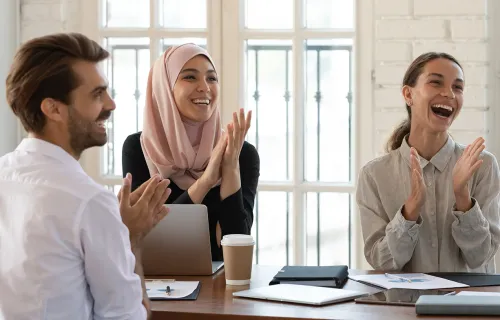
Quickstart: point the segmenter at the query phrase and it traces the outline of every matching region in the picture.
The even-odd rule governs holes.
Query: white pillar
[[[18,142],[18,123],[17,119],[13,114],[6,101],[5,92],[5,80],[8,73],[18,42],[18,26],[19,4],[19,0],[0,0],[0,39],[2,39],[2,44],[0,47],[0,121],[0,156],[13,150],[16,146]]]

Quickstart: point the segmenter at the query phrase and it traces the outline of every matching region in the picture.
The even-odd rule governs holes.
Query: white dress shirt
[[[112,192],[94,182],[83,170],[79,163],[60,147],[38,139],[29,138],[23,140],[16,150],[0,158],[0,319],[10,320],[37,319],[63,320],[114,319],[146,319],[146,311],[142,303],[142,290],[139,276],[134,273],[135,258],[131,250],[128,230],[121,220],[117,198]]]

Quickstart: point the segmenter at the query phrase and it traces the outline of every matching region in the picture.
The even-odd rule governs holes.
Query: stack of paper
[[[469,287],[468,285],[421,273],[411,273],[407,274],[385,274],[363,275],[349,276],[349,278],[356,281],[381,287],[387,289],[397,288],[404,289],[417,289],[421,290],[432,289],[458,288],[463,287]]]

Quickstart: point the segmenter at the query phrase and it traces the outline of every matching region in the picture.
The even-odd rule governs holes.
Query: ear
[[[61,122],[66,118],[67,110],[66,106],[62,103],[58,101],[51,98],[47,98],[41,101],[41,110],[47,118],[53,121],[57,122]]]
[[[406,104],[411,107],[413,104],[412,88],[410,86],[406,85],[405,84],[402,88],[402,94]]]

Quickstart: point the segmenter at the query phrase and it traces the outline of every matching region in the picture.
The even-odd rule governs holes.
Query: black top
[[[221,227],[222,235],[231,234],[250,234],[253,221],[253,212],[254,204],[260,171],[260,160],[256,147],[245,141],[242,147],[239,159],[240,168],[241,186],[239,190],[222,201],[220,198],[220,187],[218,186],[211,189],[207,194],[202,202],[208,210],[212,261],[223,261],[222,249],[218,247],[216,239],[216,225],[218,221]],[[124,177],[128,171],[132,176],[132,191],[136,189],[150,178],[150,174],[146,162],[140,143],[140,132],[128,136],[124,142],[122,153],[122,167]],[[169,187],[172,191],[170,196],[166,203],[185,204],[191,204],[193,203],[187,191],[180,189],[172,180]]]

